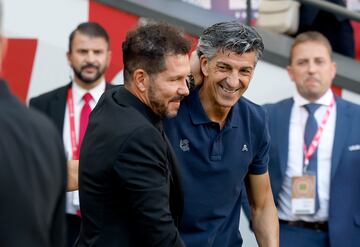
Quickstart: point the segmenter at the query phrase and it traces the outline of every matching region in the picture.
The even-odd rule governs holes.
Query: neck
[[[231,109],[231,107],[224,107],[217,104],[213,102],[210,98],[209,94],[208,94],[204,92],[205,90],[200,89],[199,95],[200,101],[207,115],[210,120],[219,124],[221,128],[223,128],[228,115]]]
[[[94,88],[100,84],[104,79],[102,76],[101,79],[100,77],[97,81],[90,83],[86,83],[77,78],[74,78],[73,82],[80,86],[82,88],[86,90],[90,90]]]
[[[146,99],[146,98],[142,92],[138,90],[138,88],[132,83],[127,83],[129,84],[125,84],[124,87],[132,94],[136,97],[143,103],[148,106],[149,106],[149,104],[147,100]]]

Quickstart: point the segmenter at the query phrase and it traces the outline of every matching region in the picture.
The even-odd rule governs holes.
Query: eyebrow
[[[219,63],[219,60],[216,64],[217,66],[222,65],[220,66],[225,66],[231,68],[232,66],[224,62],[222,62],[220,61]]]

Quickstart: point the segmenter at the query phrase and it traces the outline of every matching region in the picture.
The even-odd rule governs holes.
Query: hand
[[[191,73],[193,76],[195,81],[195,85],[196,87],[202,84],[203,82],[203,75],[201,71],[200,65],[200,61],[196,50],[195,50],[191,53],[190,58],[190,63]]]
[[[68,160],[67,164],[68,172],[67,191],[73,191],[78,190],[78,177],[79,165],[79,161],[77,160]]]

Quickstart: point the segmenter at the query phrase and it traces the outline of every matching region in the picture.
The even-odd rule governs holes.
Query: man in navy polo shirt
[[[184,211],[180,228],[183,239],[188,247],[237,247],[242,245],[242,239],[239,230],[239,222],[242,188],[245,179],[252,208],[252,223],[256,238],[260,246],[278,246],[279,230],[277,214],[273,199],[267,170],[269,145],[269,136],[264,109],[241,96],[246,90],[253,75],[257,61],[261,56],[264,48],[262,40],[258,33],[252,28],[237,22],[222,22],[214,25],[205,30],[200,38],[197,50],[203,82],[202,86],[194,90],[183,102],[176,118],[165,120],[165,130],[181,163],[182,177],[182,182],[184,193]]]

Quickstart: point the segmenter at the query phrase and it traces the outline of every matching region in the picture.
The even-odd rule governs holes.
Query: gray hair
[[[211,60],[215,56],[218,51],[229,51],[234,52],[238,54],[242,54],[254,51],[256,55],[256,63],[261,57],[264,49],[264,45],[261,37],[258,33],[254,28],[241,23],[237,21],[230,21],[226,22],[222,22],[215,24],[208,28],[204,30],[199,40],[197,51],[198,56],[204,55],[207,59]]]

